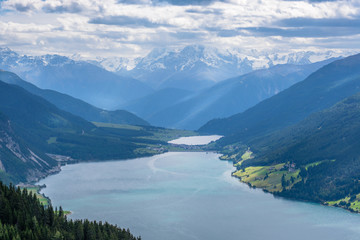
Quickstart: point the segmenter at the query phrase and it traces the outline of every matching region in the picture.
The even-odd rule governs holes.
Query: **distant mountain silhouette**
[[[158,97],[159,103],[148,101],[144,99],[137,102],[137,109],[126,107],[125,108],[143,117],[149,122],[154,125],[166,127],[190,129],[197,129],[210,120],[216,118],[227,117],[237,113],[242,112],[255,105],[259,102],[276,94],[296,83],[304,79],[310,74],[333,60],[332,59],[317,63],[302,65],[279,65],[266,69],[254,71],[250,73],[220,82],[194,96],[190,95],[180,96],[181,101],[173,101],[170,97],[178,96],[174,93],[165,94],[167,89],[161,90],[162,95]],[[167,108],[157,108],[160,102],[166,103]],[[149,111],[151,108],[152,114],[145,114],[141,111]],[[169,103],[176,103],[172,105]]]
[[[53,90],[45,90],[41,89],[30,83],[23,80],[15,74],[10,72],[4,71],[0,71],[0,81],[8,83],[17,85],[25,89],[30,92],[43,98],[50,102],[56,106],[60,109],[81,117],[89,121],[123,124],[136,125],[149,125],[146,121],[127,111],[123,110],[109,111],[98,108],[91,105],[81,100],[72,97],[68,95],[57,92]]]

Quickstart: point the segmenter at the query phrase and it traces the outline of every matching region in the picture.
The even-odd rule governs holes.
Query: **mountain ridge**
[[[224,80],[208,88],[193,96],[184,97],[178,103],[170,105],[166,108],[160,109],[152,108],[155,109],[151,115],[142,115],[139,107],[136,113],[142,116],[153,125],[165,127],[191,129],[196,129],[200,127],[208,121],[214,118],[227,117],[246,110],[262,100],[272,96],[289,87],[295,83],[304,79],[311,73],[335,59],[330,59],[325,61],[304,65],[293,65],[287,64],[274,66],[270,68],[266,69],[257,70],[247,74]],[[126,106],[125,109],[132,110]],[[170,102],[164,99],[163,102]]]
[[[93,105],[102,108],[111,109],[120,104],[147,95],[153,91],[149,86],[137,80],[127,76],[121,76],[84,61],[76,61],[64,56],[55,55],[33,56],[20,55],[13,51],[7,48],[0,48],[0,68],[15,73],[25,80],[30,82],[43,89],[49,89],[61,92],[80,99]]]
[[[359,179],[360,160],[359,156],[360,148],[359,138],[360,134],[360,92],[359,92],[319,112],[315,112],[300,122],[289,127],[252,140],[247,143],[253,153],[251,158],[245,160],[237,159],[237,171],[233,174],[253,186],[262,188],[275,194],[289,198],[317,202],[327,205],[338,206],[354,212],[360,212],[358,205],[360,201],[360,188],[357,180]],[[247,177],[246,172],[256,168],[264,171],[254,176]],[[281,182],[279,176],[283,176]]]
[[[307,78],[274,96],[261,102],[242,113],[237,114],[227,118],[210,121],[199,129],[200,132],[223,134],[229,136],[222,141],[234,142],[240,139],[247,139],[291,125],[303,119],[313,112],[319,111],[328,107],[343,99],[352,95],[360,90],[360,69],[359,65],[360,53],[340,60],[335,61],[321,68],[317,71],[313,73]]]
[[[327,51],[321,52],[309,51],[305,51],[285,53],[276,53],[242,49],[222,49],[201,45],[189,45],[181,48],[155,48],[144,57],[139,57],[135,59],[126,60],[123,58],[116,58],[102,59],[98,61],[98,65],[113,72],[117,72],[116,69],[120,69],[119,74],[127,74],[148,84],[155,89],[168,88],[166,87],[180,88],[193,91],[197,91],[210,86],[223,80],[245,74],[255,70],[264,69],[281,64],[294,64],[299,65],[308,64],[325,60],[331,58],[350,55],[352,52],[341,52]],[[189,86],[190,82],[186,80],[191,79],[196,86]],[[130,62],[129,66],[125,62]]]
[[[53,90],[45,90],[41,89],[30,83],[23,80],[14,73],[3,71],[0,70],[0,80],[10,84],[14,84],[19,86],[32,93],[43,98],[52,103],[60,109],[81,117],[89,121],[111,123],[121,124],[138,125],[149,125],[149,123],[133,114],[124,110],[109,111],[98,108],[91,105],[79,99],[74,98],[68,95],[57,92]]]

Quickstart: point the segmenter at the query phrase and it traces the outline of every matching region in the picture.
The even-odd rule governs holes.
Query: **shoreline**
[[[136,158],[119,159],[97,160],[93,159],[89,160],[78,160],[70,158],[68,161],[58,161],[59,165],[51,169],[45,174],[38,178],[37,181],[32,181],[25,183],[20,183],[16,185],[22,188],[29,188],[34,187],[38,188],[36,192],[39,195],[48,200],[48,204],[51,204],[51,199],[41,192],[42,189],[46,188],[46,185],[40,185],[36,184],[41,180],[52,175],[55,175],[61,172],[61,167],[70,164],[86,163],[95,162],[120,161],[126,161],[135,159],[140,157],[134,157]],[[241,182],[245,184],[250,188],[255,189],[261,189],[265,193],[271,194],[275,197],[283,198],[283,199],[295,201],[312,203],[322,205],[322,206],[333,207],[345,210],[351,213],[359,214],[360,210],[358,211],[339,205],[330,205],[326,202],[316,202],[314,201],[295,198],[281,196],[279,191],[271,192],[262,187],[258,187],[253,185],[249,182],[242,180],[242,177],[234,175],[238,170],[231,171],[231,176],[237,179]],[[215,153],[219,153],[218,151],[212,150],[203,149],[201,148],[207,145],[201,145],[199,149],[195,149],[187,150],[186,149],[180,150],[172,150],[166,152],[202,152],[206,153],[210,152]],[[234,167],[236,163],[229,159],[222,159],[223,155],[219,157],[219,161],[231,161]],[[68,211],[64,211],[66,216],[70,216],[73,212],[70,210]],[[164,154],[165,153],[160,153],[154,154],[147,156],[143,157],[149,157]],[[177,144],[171,144],[173,146]]]
[[[143,157],[149,157],[162,154],[168,152],[214,152],[214,150],[205,149],[212,141],[206,144],[199,145],[185,144],[174,144],[169,142],[182,138],[208,136],[213,136],[211,135],[193,135],[186,137],[181,137],[177,136],[177,137],[166,142],[167,143],[165,151],[149,152],[140,156],[136,156],[128,158],[120,159],[101,159],[103,160],[95,159],[89,159],[85,160],[75,159],[69,156],[47,153],[46,154],[53,159],[58,162],[58,165],[50,169],[44,173],[38,173],[38,176],[34,177],[35,178],[29,180],[24,183],[19,183],[16,185],[34,185],[41,180],[49,176],[57,174],[61,171],[61,167],[69,164],[73,164],[91,162],[114,161],[125,161]]]
[[[278,194],[282,192],[275,191],[277,192],[272,192],[265,189],[261,187],[257,187],[253,185],[249,182],[243,181],[241,177],[235,175],[235,173],[238,171],[236,170],[232,172],[231,171],[231,176],[237,179],[241,182],[245,184],[250,188],[255,189],[260,189],[265,193],[266,193],[270,194],[276,198],[280,198],[288,200],[317,204],[328,207],[333,207],[339,209],[345,210],[353,214],[359,214],[360,212],[360,210],[358,211],[353,210],[353,209],[337,205],[330,205],[326,202],[317,202],[309,200],[299,199],[297,198],[285,197]],[[224,159],[218,158],[222,161],[224,161]],[[233,162],[233,166],[236,167],[234,162],[232,161]],[[337,201],[342,201],[340,200],[339,200]]]

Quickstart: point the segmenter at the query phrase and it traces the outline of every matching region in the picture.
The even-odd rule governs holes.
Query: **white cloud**
[[[344,48],[354,46],[353,39],[359,39],[355,30],[353,36],[349,36],[349,31],[338,31],[346,33],[346,37],[336,36],[332,37],[326,36],[326,30],[322,29],[324,36],[311,36],[310,29],[308,36],[293,36],[284,34],[289,27],[295,32],[296,27],[276,26],[276,23],[284,19],[296,18],[301,19],[322,19],[326,18],[341,19],[360,19],[360,3],[356,0],[319,2],[274,0],[238,0],[214,1],[206,5],[201,5],[201,1],[195,1],[196,5],[172,5],[162,1],[140,0],[127,5],[126,1],[110,0],[46,0],[9,0],[1,3],[0,36],[0,45],[7,46],[23,53],[41,54],[45,52],[71,55],[78,53],[91,58],[98,56],[142,56],[148,53],[153,47],[180,46],[197,43],[231,48],[231,47],[261,49],[303,49],[308,48],[313,44],[320,48],[328,49],[337,48],[342,44]],[[94,21],[94,19],[107,19],[108,21]],[[109,20],[119,20],[113,23]],[[313,27],[311,32],[316,32]]]

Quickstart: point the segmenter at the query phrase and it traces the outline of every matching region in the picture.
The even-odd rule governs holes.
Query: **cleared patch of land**
[[[31,192],[34,196],[35,194],[40,203],[46,206],[49,205],[49,199],[44,196],[44,195],[39,193],[39,192],[41,188],[40,186],[34,186],[30,187],[21,187],[21,189],[25,189],[29,192]]]
[[[306,181],[306,177],[301,175],[301,169],[297,168],[296,164],[288,162],[269,166],[252,166],[244,168],[241,167],[242,163],[247,160],[253,158],[252,153],[249,149],[241,156],[241,160],[234,165],[238,170],[233,173],[232,176],[239,178],[243,182],[248,184],[249,186],[254,187],[261,188],[266,191],[271,192],[280,192],[286,189],[290,189],[297,183],[301,181]],[[313,167],[328,161],[329,160],[323,160],[325,161],[320,161],[309,164],[304,167],[306,170],[311,167]]]
[[[247,183],[251,186],[261,188],[267,191],[272,192],[276,192],[281,191],[285,188],[290,188],[297,182],[301,180],[299,174],[300,170],[292,170],[287,167],[284,163],[271,166],[262,166],[248,167],[237,171],[233,173],[233,176],[240,178],[243,182]]]
[[[331,201],[325,202],[325,206],[326,205],[337,207],[340,207],[348,210],[353,212],[357,212],[360,213],[360,194],[356,194],[356,195],[346,197],[342,199],[340,199],[336,201]]]

